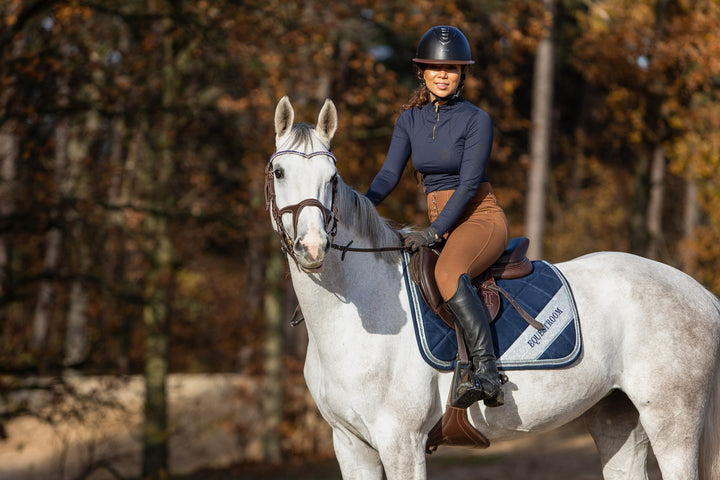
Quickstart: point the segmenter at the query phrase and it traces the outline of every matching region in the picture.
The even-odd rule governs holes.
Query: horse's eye
[[[284,170],[281,168],[277,168],[273,170],[273,174],[276,179],[280,179],[284,178]]]

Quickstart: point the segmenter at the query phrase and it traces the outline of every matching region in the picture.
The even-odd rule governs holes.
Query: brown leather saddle
[[[510,240],[508,246],[498,260],[487,270],[477,277],[473,279],[473,283],[485,305],[491,322],[495,320],[500,308],[500,295],[503,294],[517,309],[518,306],[511,297],[504,292],[497,284],[495,280],[520,278],[530,274],[533,269],[532,264],[526,255],[529,245],[529,239],[525,237],[517,237]],[[412,256],[408,265],[410,276],[417,285],[426,303],[445,323],[454,329],[454,321],[441,296],[434,277],[434,268],[442,248],[436,248],[422,247]],[[531,324],[532,317],[523,315],[524,311],[520,308],[519,313]]]

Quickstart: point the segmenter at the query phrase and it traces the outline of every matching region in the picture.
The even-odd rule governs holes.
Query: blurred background
[[[234,469],[236,475],[264,468],[333,460],[330,434],[307,392],[302,376],[306,329],[287,325],[295,304],[287,269],[264,204],[264,165],[274,149],[273,113],[279,98],[289,94],[300,122],[314,123],[325,97],[336,102],[340,125],[332,146],[344,181],[363,193],[382,164],[395,120],[417,83],[411,59],[420,36],[433,25],[456,25],[468,36],[475,61],[462,94],[492,116],[496,134],[488,174],[511,223],[511,234],[531,237],[533,257],[558,262],[597,250],[620,250],[653,258],[688,272],[712,291],[720,294],[720,4],[714,0],[490,0],[479,1],[313,0],[0,0],[0,479],[212,478],[211,469]],[[401,185],[379,208],[382,215],[403,224],[426,226],[424,200],[409,168]]]

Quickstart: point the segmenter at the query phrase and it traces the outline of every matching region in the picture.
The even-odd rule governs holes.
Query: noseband
[[[325,229],[331,235],[331,244],[334,240],[337,230],[337,212],[336,201],[338,180],[336,175],[332,181],[332,201],[330,209],[326,208],[319,200],[312,198],[305,199],[295,204],[278,209],[274,185],[275,174],[273,168],[273,160],[278,156],[290,154],[310,158],[317,156],[328,156],[336,163],[336,157],[329,151],[316,151],[308,154],[291,150],[284,150],[274,153],[271,157],[266,168],[265,194],[266,206],[270,211],[276,225],[276,232],[280,239],[283,251],[294,258],[294,246],[295,240],[286,230],[282,222],[282,216],[287,213],[292,214],[293,234],[297,236],[297,227],[299,216],[303,208],[310,206],[319,208],[323,216]]]

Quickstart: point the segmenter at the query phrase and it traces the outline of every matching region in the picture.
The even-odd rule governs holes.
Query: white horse
[[[317,127],[294,123],[294,112],[287,96],[280,101],[275,112],[276,150],[268,165],[268,191],[272,225],[279,234],[288,257],[293,285],[305,318],[309,339],[304,374],[310,391],[323,417],[332,427],[335,453],[344,479],[377,479],[426,479],[426,443],[428,432],[442,415],[452,374],[435,370],[423,361],[416,344],[400,257],[397,252],[359,253],[330,250],[331,243],[366,248],[399,246],[398,234],[379,216],[370,201],[341,181],[328,145],[337,128],[337,111],[329,99],[320,112]],[[646,479],[647,447],[652,446],[664,480],[720,480],[720,301],[685,274],[666,265],[624,253],[601,252],[556,265],[570,283],[581,322],[584,349],[579,359],[569,367],[550,370],[510,371],[504,389],[504,407],[487,408],[479,402],[468,409],[472,424],[492,441],[553,429],[582,416],[599,449],[605,479]]]

